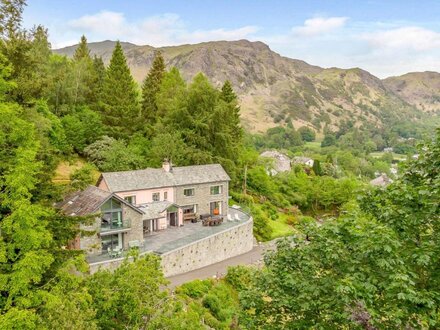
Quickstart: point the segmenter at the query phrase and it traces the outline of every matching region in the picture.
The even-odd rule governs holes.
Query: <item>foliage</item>
[[[100,171],[120,171],[124,170],[137,169],[143,167],[144,161],[142,155],[138,154],[134,147],[127,146],[125,140],[117,140],[104,135],[103,137],[90,145],[83,150],[85,154],[91,162],[97,166]]]
[[[95,142],[103,135],[104,129],[99,115],[87,107],[79,107],[73,112],[63,117],[61,121],[63,125],[67,140],[71,146],[76,152],[81,153],[84,151],[85,147]]]
[[[78,169],[73,172],[70,177],[71,183],[72,188],[75,190],[84,190],[86,187],[95,183],[94,176],[93,172],[94,174],[95,169],[92,165],[88,164],[85,164],[85,165]]]
[[[388,188],[368,191],[360,201],[360,210],[355,204],[347,207],[343,216],[326,222],[319,226],[313,221],[302,222],[302,233],[279,244],[278,249],[265,257],[266,267],[243,293],[241,301],[244,311],[242,315],[243,325],[248,328],[307,328],[314,327],[383,329],[396,328],[437,328],[440,321],[437,308],[439,293],[438,273],[439,257],[439,191],[440,131],[435,141],[424,146],[418,159],[408,164],[403,175]]]
[[[315,141],[316,135],[315,131],[309,127],[305,126],[303,126],[299,128],[298,131],[300,133],[302,140],[306,142],[310,142]]]
[[[120,43],[117,42],[110,61],[109,67],[107,68],[102,90],[102,102],[101,107],[103,122],[108,132],[112,137],[119,138],[126,138],[136,129],[138,122],[140,110],[138,100],[138,93],[136,84],[131,74],[124,54]]]
[[[141,117],[144,122],[149,126],[153,126],[156,122],[158,117],[158,109],[156,101],[156,96],[160,89],[162,80],[165,73],[165,65],[163,57],[160,52],[156,52],[154,58],[151,68],[148,74],[144,80],[142,86],[142,96]]]

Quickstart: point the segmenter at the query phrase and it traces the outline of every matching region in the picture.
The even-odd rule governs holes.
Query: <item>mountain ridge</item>
[[[251,132],[262,132],[271,127],[291,123],[296,127],[309,126],[321,133],[325,127],[335,130],[348,121],[352,121],[356,126],[367,125],[384,126],[392,120],[420,120],[425,114],[438,115],[436,100],[440,98],[440,73],[433,78],[437,83],[413,94],[412,85],[423,85],[412,81],[423,81],[426,86],[427,78],[413,78],[414,74],[405,75],[381,79],[360,68],[341,69],[336,67],[324,68],[310,64],[301,60],[285,57],[271,50],[269,46],[260,41],[250,41],[243,39],[235,41],[214,41],[156,48],[148,45],[141,46],[125,42],[121,42],[129,66],[135,79],[140,83],[146,75],[151,65],[156,50],[161,50],[167,67],[176,66],[187,81],[199,72],[204,72],[214,85],[219,86],[226,80],[230,80],[241,100],[243,125]],[[116,42],[107,40],[102,42],[89,43],[91,54],[101,56],[107,65]],[[53,52],[72,57],[77,45],[54,50]],[[410,85],[403,93],[397,86]],[[417,99],[413,99],[412,95],[420,95]]]

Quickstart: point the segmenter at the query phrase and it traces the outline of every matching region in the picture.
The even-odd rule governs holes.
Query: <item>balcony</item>
[[[101,236],[104,235],[114,234],[131,230],[131,222],[128,218],[123,221],[117,221],[109,222],[103,219],[102,218],[100,232]]]

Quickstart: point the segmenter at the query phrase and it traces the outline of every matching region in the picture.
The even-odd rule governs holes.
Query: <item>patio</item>
[[[161,231],[154,232],[145,238],[143,244],[140,248],[140,253],[142,254],[150,252],[161,254],[174,250],[202,239],[240,225],[250,219],[250,216],[239,209],[230,207],[229,212],[231,221],[226,218],[224,219],[222,224],[217,226],[203,226],[202,222],[192,223],[188,223],[181,227],[170,227]],[[112,258],[106,253],[100,255],[87,257],[88,262],[92,264],[95,263],[111,260],[116,260],[125,257],[128,251],[124,251],[121,258]]]

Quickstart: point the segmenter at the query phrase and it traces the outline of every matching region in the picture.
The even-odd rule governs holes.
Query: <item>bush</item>
[[[91,185],[95,183],[93,173],[95,169],[91,164],[87,164],[82,167],[76,170],[72,173],[70,177],[71,183],[72,188],[76,190],[81,190],[85,189],[88,185]]]
[[[250,286],[252,282],[252,278],[255,271],[253,268],[246,266],[238,265],[240,266],[228,267],[227,274],[225,278],[226,282],[230,284],[233,288],[240,292],[246,289]]]
[[[314,141],[316,137],[315,131],[312,129],[306,126],[304,126],[298,129],[303,141],[310,142]]]
[[[208,293],[211,288],[212,288],[213,284],[211,280],[194,280],[194,281],[186,283],[176,289],[176,293],[179,294],[183,294],[188,296],[192,298],[200,298],[207,293]]]

